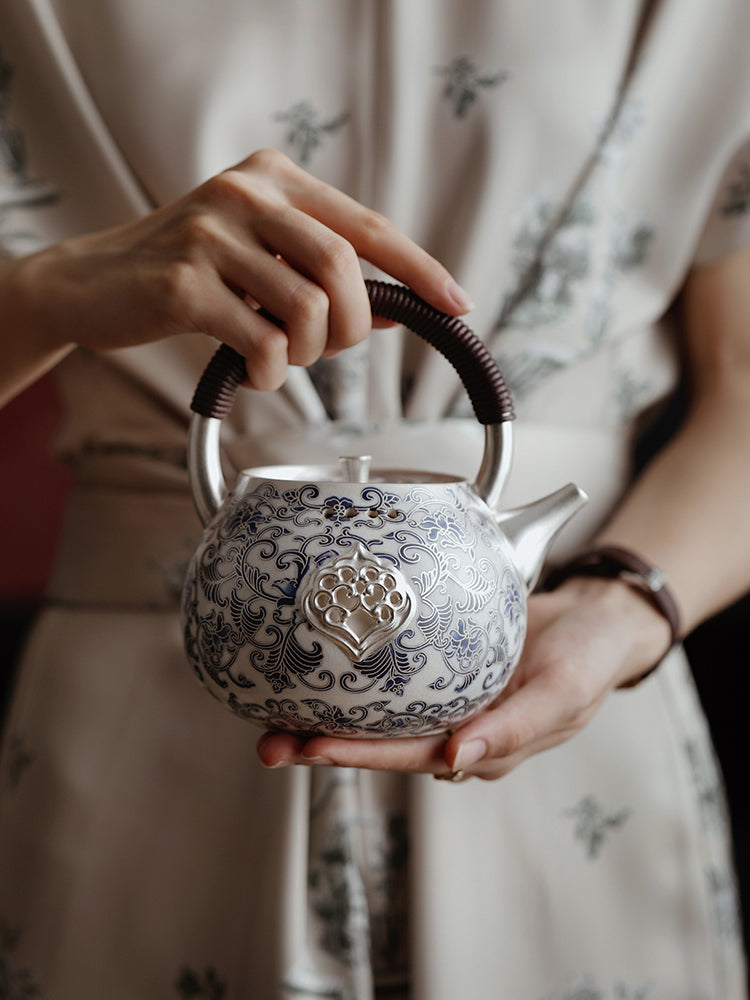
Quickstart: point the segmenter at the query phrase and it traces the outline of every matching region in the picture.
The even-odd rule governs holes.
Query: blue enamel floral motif
[[[415,734],[444,729],[478,710],[501,691],[519,658],[524,637],[525,588],[511,560],[505,540],[480,499],[465,483],[406,485],[400,492],[374,484],[348,485],[337,495],[334,485],[292,484],[255,480],[227,499],[219,517],[209,526],[192,560],[182,603],[187,655],[199,679],[236,714],[258,724],[285,730],[354,736]]]

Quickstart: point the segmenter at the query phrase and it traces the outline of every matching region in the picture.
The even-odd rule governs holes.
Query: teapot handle
[[[402,324],[436,348],[454,367],[469,397],[478,421],[485,426],[485,450],[475,486],[490,507],[495,505],[509,471],[512,452],[511,422],[514,417],[511,395],[501,371],[486,347],[463,321],[434,309],[408,288],[391,282],[365,280],[373,315]],[[192,493],[200,517],[205,524],[214,516],[223,501],[226,490],[220,459],[219,442],[220,422],[231,409],[237,389],[246,376],[245,358],[228,345],[221,345],[205,369],[196,389],[191,405],[194,415],[191,422],[188,458]]]

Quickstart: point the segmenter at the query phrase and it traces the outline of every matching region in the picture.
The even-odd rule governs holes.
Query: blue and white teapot
[[[242,357],[222,346],[206,369],[194,397],[189,449],[190,488],[206,530],[189,566],[182,603],[185,644],[190,663],[203,684],[235,713],[264,727],[300,733],[356,737],[388,737],[432,733],[454,727],[493,700],[506,685],[520,658],[526,630],[526,602],[553,538],[587,497],[573,484],[533,504],[502,513],[495,509],[511,463],[513,406],[503,376],[487,350],[462,321],[436,311],[404,287],[382,282],[367,282],[373,314],[405,325],[443,353],[457,370],[485,432],[484,454],[475,483],[444,475],[371,467],[370,457],[344,456],[336,466],[273,466],[243,470],[230,492],[226,489],[219,454],[220,426],[246,373]]]

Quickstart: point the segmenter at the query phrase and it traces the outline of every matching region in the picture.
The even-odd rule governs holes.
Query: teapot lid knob
[[[342,468],[345,481],[351,483],[367,483],[369,479],[370,468],[372,459],[370,455],[364,456],[343,456],[338,459]]]

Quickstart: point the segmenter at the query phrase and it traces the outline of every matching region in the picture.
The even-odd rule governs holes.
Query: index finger
[[[346,194],[311,176],[290,161],[284,190],[293,204],[348,240],[360,257],[409,287],[436,309],[454,315],[461,315],[471,310],[474,305],[469,295],[456,281],[446,268],[381,214],[364,206]]]
[[[334,737],[314,736],[306,739],[279,733],[262,736],[258,752],[265,766],[281,766],[290,764],[329,765],[377,770],[417,773],[437,773],[446,770],[442,755],[446,738],[445,734],[417,737],[346,739]]]
[[[576,692],[568,694],[554,678],[540,674],[535,676],[461,727],[451,736],[444,749],[444,761],[455,771],[468,769],[482,762],[507,762],[509,769],[531,756],[558,744],[576,733],[596,711],[601,699],[581,699]]]

